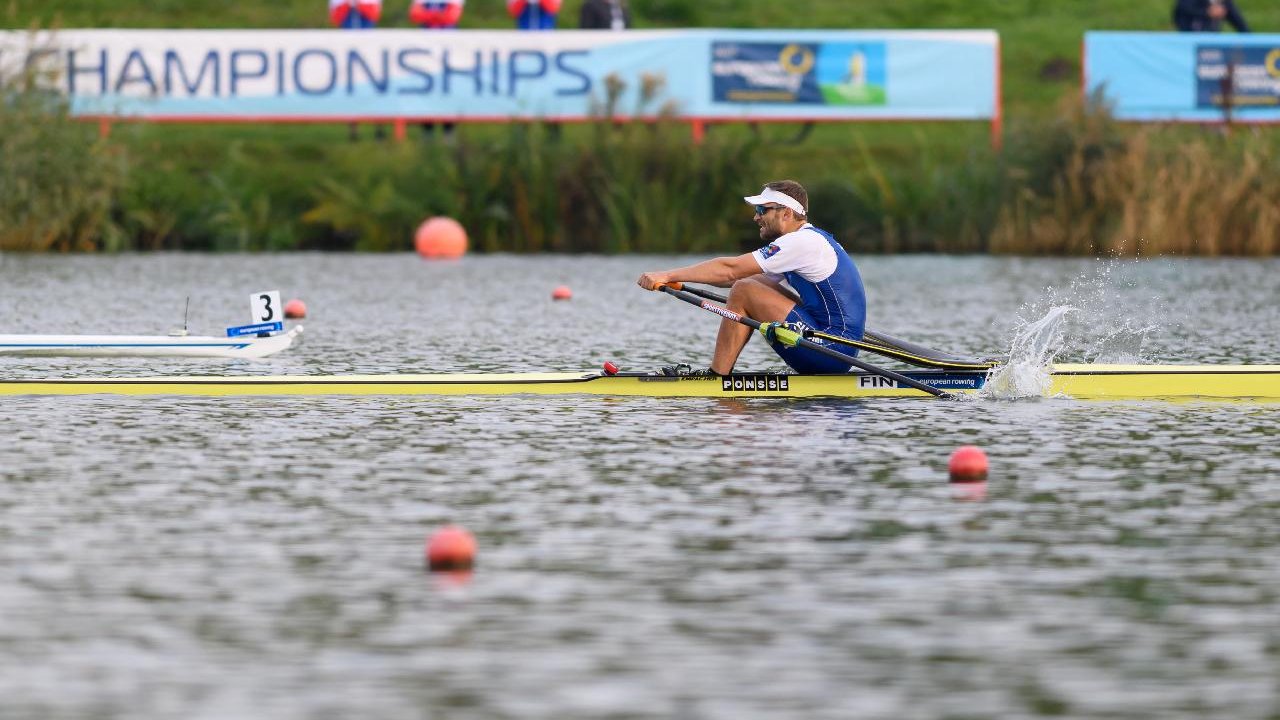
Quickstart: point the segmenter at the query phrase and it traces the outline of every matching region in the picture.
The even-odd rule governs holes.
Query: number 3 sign
[[[250,294],[251,316],[251,323],[258,324],[284,321],[283,312],[279,291],[267,291]]]

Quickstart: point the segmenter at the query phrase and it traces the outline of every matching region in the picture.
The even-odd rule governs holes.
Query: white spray
[[[1063,346],[1064,320],[1074,309],[1068,306],[1053,306],[1042,318],[1024,325],[1015,332],[1008,360],[992,372],[983,390],[983,396],[999,399],[1009,399],[1043,396],[1047,394],[1051,383],[1050,368],[1056,356]]]

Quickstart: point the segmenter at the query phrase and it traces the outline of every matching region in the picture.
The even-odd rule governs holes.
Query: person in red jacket
[[[410,20],[421,27],[428,30],[456,29],[461,17],[465,0],[411,0],[409,15]],[[454,122],[442,123],[443,133],[446,138],[451,137],[454,129]],[[435,123],[422,123],[423,133],[429,137],[434,133]]]
[[[562,0],[508,0],[507,4],[509,13],[515,20],[518,30],[548,30],[555,29],[557,16],[561,8]]]
[[[366,29],[376,27],[380,19],[382,8],[382,0],[330,0],[329,5],[331,23],[335,27],[345,29]]]
[[[409,15],[410,20],[424,29],[454,29],[458,26],[463,10],[465,0],[412,0]]]
[[[382,8],[382,0],[329,0],[330,21],[334,27],[344,29],[369,29],[376,28],[381,16]],[[349,127],[350,141],[357,141],[358,135],[358,123],[351,123]],[[384,138],[384,131],[382,126],[378,124],[375,128],[375,136],[379,139]]]

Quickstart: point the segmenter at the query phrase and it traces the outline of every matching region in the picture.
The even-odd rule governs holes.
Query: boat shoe
[[[693,369],[691,365],[684,363],[665,366],[653,374],[670,377],[720,377],[720,375],[709,368]]]

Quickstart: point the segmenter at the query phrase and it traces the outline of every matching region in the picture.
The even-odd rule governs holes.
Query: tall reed
[[[1016,166],[1023,179],[1005,199],[989,245],[997,253],[1071,255],[1271,255],[1280,252],[1280,152],[1274,142],[1247,129],[1232,136],[1219,127],[1185,128],[1120,127],[1098,103],[1065,105],[1057,122],[1038,125],[1016,141],[1023,155]]]
[[[51,86],[53,78],[37,67],[11,63],[0,67],[0,251],[91,250],[120,240],[111,218],[113,199],[127,178],[126,156],[122,148],[109,146],[95,140],[93,129],[70,118],[65,98],[43,89]]]
[[[983,145],[968,150],[962,161],[937,158],[927,138],[918,134],[910,151],[904,154],[875,149],[860,138],[855,143],[856,152],[841,155],[833,152],[823,174],[809,185],[814,222],[831,231],[849,251],[869,253],[933,252],[981,252],[995,221],[1006,180],[1002,158]]]
[[[534,252],[701,252],[732,245],[749,227],[737,205],[727,212],[726,202],[762,181],[758,157],[743,140],[713,138],[701,145],[694,145],[685,126],[667,122],[623,124],[602,120],[594,124],[586,142],[568,142],[554,126],[514,125],[497,139],[478,144],[425,142],[334,149],[328,165],[329,176],[316,182],[314,204],[301,217],[349,239],[356,250],[408,249],[414,226],[429,214],[451,215],[467,227],[475,247],[483,251]]]

